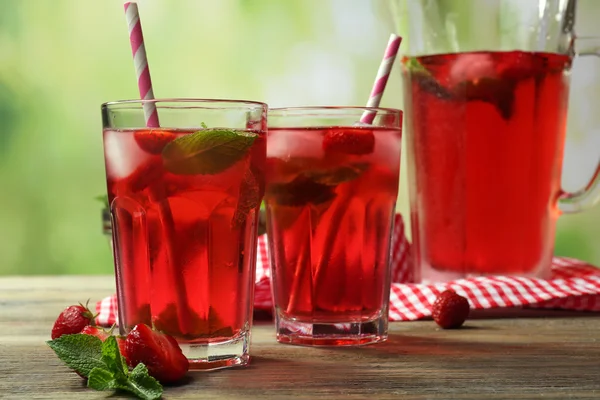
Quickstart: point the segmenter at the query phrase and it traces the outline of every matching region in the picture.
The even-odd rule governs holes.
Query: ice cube
[[[324,157],[324,153],[322,144],[323,140],[322,132],[309,130],[277,130],[269,130],[267,149],[267,157],[271,157],[283,159],[296,158],[311,158],[320,159]]]
[[[133,132],[121,131],[104,131],[104,147],[108,177],[120,179],[128,176],[136,170],[136,168],[146,161],[151,156],[139,147],[134,138]]]
[[[401,145],[401,141],[399,137],[399,132],[387,130],[374,130],[375,142],[374,152],[372,156],[376,161],[378,163],[382,163],[392,170],[399,168],[400,163]]]
[[[477,53],[475,54],[466,54],[458,56],[451,68],[450,75],[450,85],[452,86],[457,85],[466,81],[476,81],[485,78],[493,78],[497,76],[493,58],[488,54]]]

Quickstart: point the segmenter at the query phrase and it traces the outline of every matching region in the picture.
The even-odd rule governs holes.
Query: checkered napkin
[[[581,261],[568,258],[554,257],[552,267],[552,277],[548,280],[503,276],[470,278],[437,284],[412,284],[412,262],[409,243],[404,235],[404,226],[401,216],[397,214],[395,222],[392,243],[392,283],[390,299],[389,316],[391,321],[404,321],[421,319],[431,315],[430,307],[440,292],[450,288],[469,299],[472,309],[487,309],[511,307],[526,307],[589,311],[600,311],[600,269]],[[272,307],[268,250],[266,235],[262,235],[258,241],[257,269],[255,295],[255,309],[271,311]],[[111,325],[117,321],[117,301],[114,295],[97,302],[96,309],[98,313],[97,322],[102,325]]]

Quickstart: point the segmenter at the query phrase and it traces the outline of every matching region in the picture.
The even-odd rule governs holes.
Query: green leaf
[[[217,128],[200,130],[194,133],[177,138],[166,145],[162,153],[164,168],[171,173],[184,175],[201,174],[217,174],[232,166],[245,155],[258,135],[251,132]]]
[[[88,387],[99,391],[110,390],[119,390],[131,393],[142,399],[154,400],[160,398],[163,392],[163,387],[157,380],[149,375],[147,368],[143,363],[139,363],[131,373],[128,378],[116,379],[113,373],[107,370],[96,368],[92,371],[88,380]]]
[[[98,195],[100,196],[96,196],[95,199],[96,200],[100,202],[102,202],[105,207],[105,208],[109,208],[109,206],[108,195]]]
[[[156,379],[149,375],[147,367],[143,363],[139,363],[131,372],[128,384],[128,390],[143,399],[153,400],[160,398],[163,392],[163,387]]]
[[[331,201],[336,195],[334,191],[334,186],[326,185],[316,182],[303,175],[296,177],[293,181],[286,183],[275,183],[268,185],[266,196],[267,201],[273,201],[278,205],[297,207],[305,206],[309,204],[316,205],[322,204]]]
[[[122,378],[126,378],[129,371],[123,357],[120,352],[116,338],[114,336],[110,336],[103,342],[102,349],[102,360],[106,365],[108,369],[114,373],[116,379]]]
[[[120,353],[117,341],[114,336],[110,336],[103,342],[97,337],[84,334],[75,334],[73,335],[64,335],[57,339],[46,342],[67,365],[88,378],[88,387],[101,391],[108,390],[122,390],[133,394],[142,399],[154,400],[161,397],[163,389],[160,383],[148,374],[148,370],[144,364],[138,364],[130,374],[123,357]]]
[[[74,334],[72,335],[64,335],[56,339],[52,340],[46,342],[54,351],[61,360],[70,368],[76,371],[85,377],[89,377],[90,372],[95,368],[107,368],[102,359],[102,341],[98,338],[94,336],[82,334]]]
[[[327,169],[309,170],[303,174],[317,183],[330,186],[335,186],[339,184],[353,180],[357,178],[365,172],[369,167],[369,163],[355,163],[347,165],[343,165]]]
[[[88,378],[87,387],[100,391],[115,389],[117,388],[117,383],[115,379],[113,374],[109,371],[105,369],[101,368],[94,368],[90,373]]]
[[[431,74],[420,62],[417,57],[409,57],[407,58],[406,58],[403,64],[404,68],[413,74],[417,73],[424,74],[430,76]]]

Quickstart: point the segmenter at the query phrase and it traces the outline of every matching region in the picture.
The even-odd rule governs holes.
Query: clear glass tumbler
[[[390,240],[399,182],[402,112],[398,110],[343,107],[270,108],[267,141],[266,205],[268,238],[271,261],[277,335],[278,342],[305,345],[323,345],[338,346],[367,344],[385,340],[387,335],[390,282]],[[377,113],[373,123],[368,125],[357,123],[364,113]]]
[[[147,101],[120,101],[102,104],[104,150],[109,201],[112,220],[120,330],[123,335],[137,324],[144,323],[175,337],[194,369],[211,369],[247,364],[252,316],[259,206],[264,192],[264,169],[266,150],[266,105],[256,102],[221,100],[167,99]],[[145,127],[144,108],[155,106],[161,123],[159,128]]]

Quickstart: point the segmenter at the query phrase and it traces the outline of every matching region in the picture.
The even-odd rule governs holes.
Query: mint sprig
[[[128,392],[142,399],[151,400],[158,399],[162,396],[163,389],[161,385],[156,379],[149,375],[146,366],[140,362],[130,373],[124,358],[120,353],[116,338],[112,335],[103,342],[98,338],[90,335],[82,334],[65,335],[47,342],[61,360],[69,367],[81,375],[88,378],[88,387],[101,391],[108,390],[119,390]]]
[[[206,174],[217,174],[232,166],[244,156],[252,145],[258,135],[251,132],[217,128],[211,128],[198,131],[178,138],[168,143],[163,150],[162,155],[165,169],[171,173],[183,175]]]

